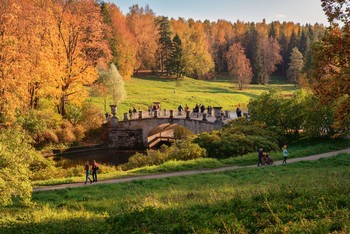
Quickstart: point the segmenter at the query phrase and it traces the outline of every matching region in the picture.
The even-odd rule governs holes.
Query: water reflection
[[[78,165],[84,166],[86,161],[92,162],[94,159],[99,164],[120,165],[128,162],[129,157],[133,155],[135,152],[139,152],[141,151],[129,150],[119,150],[104,149],[95,151],[85,152],[73,153],[64,155],[56,156],[52,156],[54,161],[56,161],[58,166],[66,168],[74,167]]]

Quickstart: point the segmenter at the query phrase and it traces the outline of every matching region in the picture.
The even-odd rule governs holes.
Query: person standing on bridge
[[[183,108],[181,104],[178,106],[178,116],[181,116],[182,114],[182,112]]]
[[[89,180],[91,185],[92,181],[89,176],[90,172],[90,168],[89,161],[86,161],[84,171],[85,169],[86,175],[86,179],[84,184],[86,184],[88,181]]]

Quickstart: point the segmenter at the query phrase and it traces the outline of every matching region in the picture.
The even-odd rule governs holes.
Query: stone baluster
[[[124,117],[123,121],[128,121],[128,113],[124,113]]]
[[[190,119],[190,111],[186,111],[186,119]]]
[[[221,123],[222,119],[221,112],[222,107],[212,107],[214,108],[214,112],[216,120],[214,121],[220,121]]]
[[[202,121],[207,121],[207,113],[203,113],[203,117]]]
[[[143,118],[141,109],[138,113],[139,113],[139,117],[137,118],[142,119]]]

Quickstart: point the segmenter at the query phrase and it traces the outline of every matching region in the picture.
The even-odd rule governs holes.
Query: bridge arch
[[[163,128],[174,125],[179,125],[183,126],[191,131],[195,134],[199,134],[203,132],[210,132],[216,129],[221,128],[223,123],[220,121],[211,122],[193,119],[189,119],[181,118],[183,119],[167,118],[147,118],[143,119],[140,119],[121,121],[117,123],[115,127],[111,127],[109,133],[109,147],[114,148],[148,148],[149,146],[148,141],[149,134],[155,134]]]

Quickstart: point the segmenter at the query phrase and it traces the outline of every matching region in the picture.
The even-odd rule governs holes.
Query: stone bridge
[[[114,114],[110,121],[109,136],[109,147],[119,149],[129,149],[146,148],[151,147],[162,140],[170,141],[174,141],[174,128],[179,125],[183,126],[195,134],[199,134],[203,132],[210,132],[223,126],[220,109],[214,107],[215,117],[207,119],[207,115],[205,112],[201,117],[203,118],[190,118],[190,112],[186,112],[186,116],[174,118],[172,110],[169,117],[160,117],[159,113],[155,112],[154,115],[149,118],[143,118],[141,110],[139,113],[138,119],[128,119],[127,113],[124,114],[124,121],[118,121]],[[113,115],[113,108],[112,113]]]

